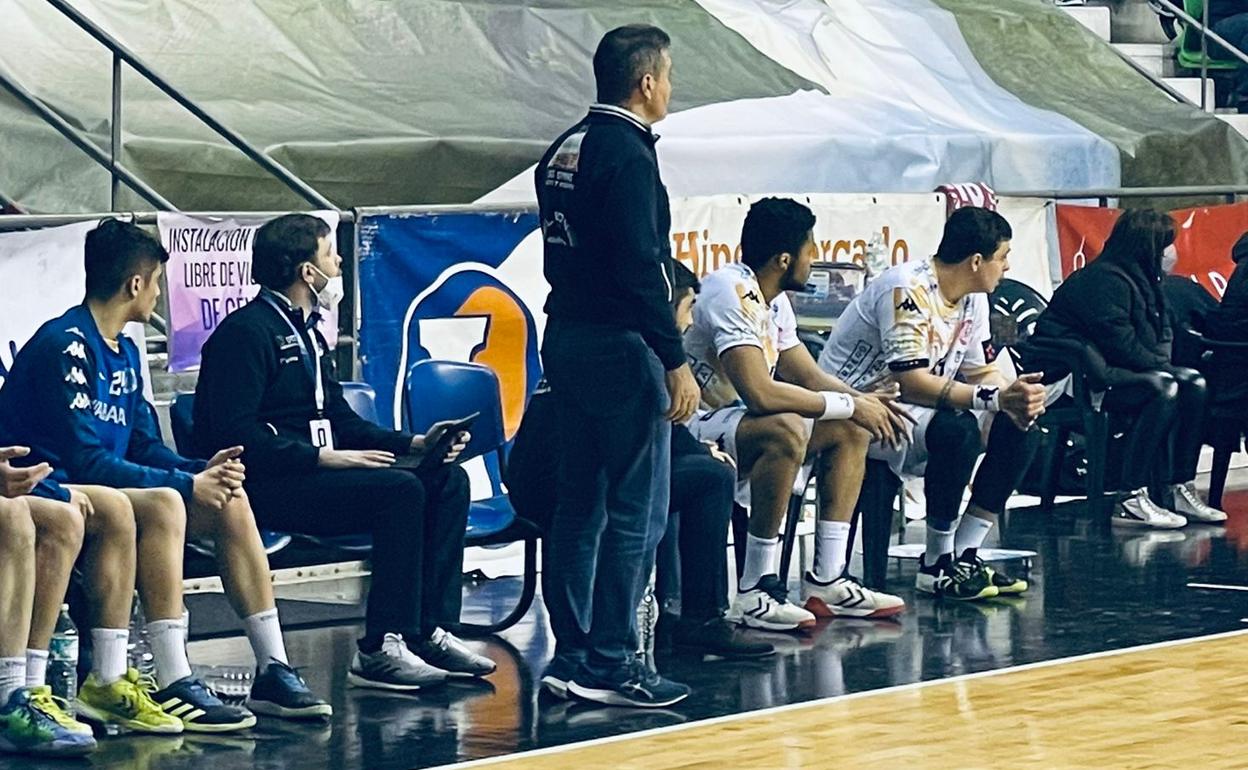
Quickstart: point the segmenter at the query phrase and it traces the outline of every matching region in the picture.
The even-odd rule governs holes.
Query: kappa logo
[[[920,311],[919,307],[912,297],[906,296],[896,307],[897,310],[905,313],[916,314]]]
[[[68,333],[76,336],[85,339],[85,335],[76,327],[71,327],[66,330],[67,334]]]
[[[748,289],[742,296],[743,299],[752,301],[759,304],[762,304],[762,297],[752,289]]]
[[[985,408],[991,405],[999,389],[991,387],[980,387],[976,389],[975,398],[976,402],[980,404]]]
[[[73,367],[66,375],[63,382],[85,387],[87,384],[87,379],[82,370],[77,367]]]
[[[69,408],[72,410],[82,410],[91,408],[91,399],[86,393],[80,392],[74,395],[74,397],[70,403]]]
[[[86,353],[84,343],[79,341],[72,341],[63,351],[64,355],[81,360],[86,360]]]

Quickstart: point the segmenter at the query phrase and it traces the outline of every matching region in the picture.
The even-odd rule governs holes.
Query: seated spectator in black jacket
[[[1209,21],[1211,29],[1242,52],[1248,53],[1248,0],[1209,0]],[[1248,65],[1241,65],[1236,73],[1235,89],[1229,100],[1230,106],[1237,107],[1240,113],[1248,113]],[[1220,46],[1214,45],[1212,55],[1231,59],[1230,53],[1221,50]]]
[[[724,617],[727,610],[727,535],[737,477],[730,458],[715,448],[698,442],[684,425],[673,424],[671,442],[671,488],[667,529],[657,549],[656,591],[661,605],[673,607],[679,599],[680,620],[675,623],[671,638],[676,645],[727,657],[756,657],[773,653],[772,645],[742,639]],[[547,530],[555,505],[557,457],[548,450],[546,438],[554,433],[556,419],[547,389],[540,385],[530,401],[510,453],[506,479],[511,501],[518,514]],[[674,263],[673,305],[678,327],[682,332],[692,324],[692,308],[698,283],[691,270],[679,263]],[[543,591],[547,576],[543,571]]]
[[[1172,218],[1161,212],[1141,209],[1126,211],[1119,219],[1098,259],[1072,275],[1058,287],[1047,310],[1038,318],[1032,340],[1041,347],[1046,340],[1076,339],[1089,343],[1104,360],[1105,406],[1128,429],[1121,476],[1122,488],[1128,492],[1115,506],[1114,524],[1168,528],[1182,527],[1188,521],[1224,522],[1226,515],[1200,501],[1194,487],[1206,400],[1206,384],[1199,372],[1171,363],[1173,333],[1161,284],[1163,256],[1173,250],[1175,234]],[[1151,500],[1148,487],[1155,480],[1174,494],[1174,512]],[[1061,360],[1041,362],[1047,375],[1061,374]]]
[[[425,437],[383,429],[357,416],[346,403],[323,338],[316,329],[320,309],[332,309],[342,298],[341,259],[334,251],[330,229],[321,219],[296,213],[269,221],[255,233],[252,274],[263,289],[252,302],[225,318],[203,347],[194,416],[196,445],[207,454],[225,446],[243,445],[249,474],[244,485],[260,525],[271,530],[323,536],[368,533],[373,536],[372,575],[363,637],[347,678],[354,685],[392,690],[416,690],[442,683],[447,675],[485,675],[496,669],[493,661],[473,652],[444,629],[460,619],[463,543],[469,499],[469,484],[464,470],[448,462],[432,472],[392,468],[397,455],[418,455],[425,449]]]
[[[1204,331],[1213,339],[1231,342],[1248,342],[1248,232],[1245,232],[1234,245],[1231,256],[1236,266],[1228,282],[1219,306],[1208,314]]]
[[[1199,369],[1200,358],[1202,354],[1201,346],[1183,331],[1188,330],[1204,333],[1207,315],[1217,308],[1218,303],[1211,294],[1191,278],[1173,273],[1177,260],[1177,253],[1169,249],[1162,265],[1163,276],[1161,285],[1169,318],[1174,335],[1171,362],[1177,366]]]

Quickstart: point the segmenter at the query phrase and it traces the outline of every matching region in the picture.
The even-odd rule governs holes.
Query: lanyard
[[[273,308],[295,334],[305,365],[309,372],[314,378],[314,389],[317,417],[323,417],[325,400],[322,377],[320,349],[314,333],[307,331],[317,355],[311,355],[305,343],[303,335],[293,322],[285,310],[271,297],[262,292],[260,298]],[[309,358],[313,361],[312,366],[308,366],[307,362]]]

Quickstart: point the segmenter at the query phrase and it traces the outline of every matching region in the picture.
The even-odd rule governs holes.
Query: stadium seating
[[[1201,50],[1201,32],[1190,25],[1184,25],[1176,55],[1177,61],[1180,66],[1191,69],[1200,69],[1204,58],[1206,68],[1212,70],[1234,70],[1240,66],[1240,62],[1232,57],[1219,57],[1218,47],[1212,44],[1208,46],[1208,57],[1202,57]],[[1202,19],[1204,0],[1184,0],[1184,9],[1189,15],[1198,20]]]

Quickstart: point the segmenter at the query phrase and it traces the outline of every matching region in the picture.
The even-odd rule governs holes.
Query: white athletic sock
[[[851,527],[849,522],[829,521],[818,520],[816,524],[816,535],[813,573],[816,580],[823,583],[830,582],[840,577],[844,570],[847,562],[847,546]]]
[[[121,679],[126,675],[128,667],[127,653],[129,629],[92,628],[91,633],[93,648],[93,663],[92,672],[99,684],[108,685]]]
[[[973,515],[964,515],[956,531],[955,546],[956,551],[959,555],[969,548],[980,548],[993,527],[993,522]]]
[[[46,684],[46,673],[49,656],[49,652],[45,650],[26,649],[26,686],[30,687],[39,686]]]
[[[256,658],[258,670],[262,672],[274,660],[284,664],[289,663],[284,645],[277,609],[273,608],[250,616],[244,619],[245,630]]]
[[[26,659],[24,655],[20,657],[12,657],[0,658],[0,707],[6,705],[13,692],[26,687]]]
[[[747,533],[746,555],[742,575],[739,582],[739,590],[743,591],[753,589],[764,575],[775,574],[778,568],[779,538],[761,538]]]
[[[926,528],[926,542],[924,560],[924,565],[931,567],[943,555],[953,553],[955,545],[955,528],[947,531],[939,529],[929,522]]]
[[[187,658],[185,644],[185,629],[180,618],[149,622],[146,627],[155,665],[156,677],[159,687],[163,689],[174,683],[191,675],[191,669]]]

